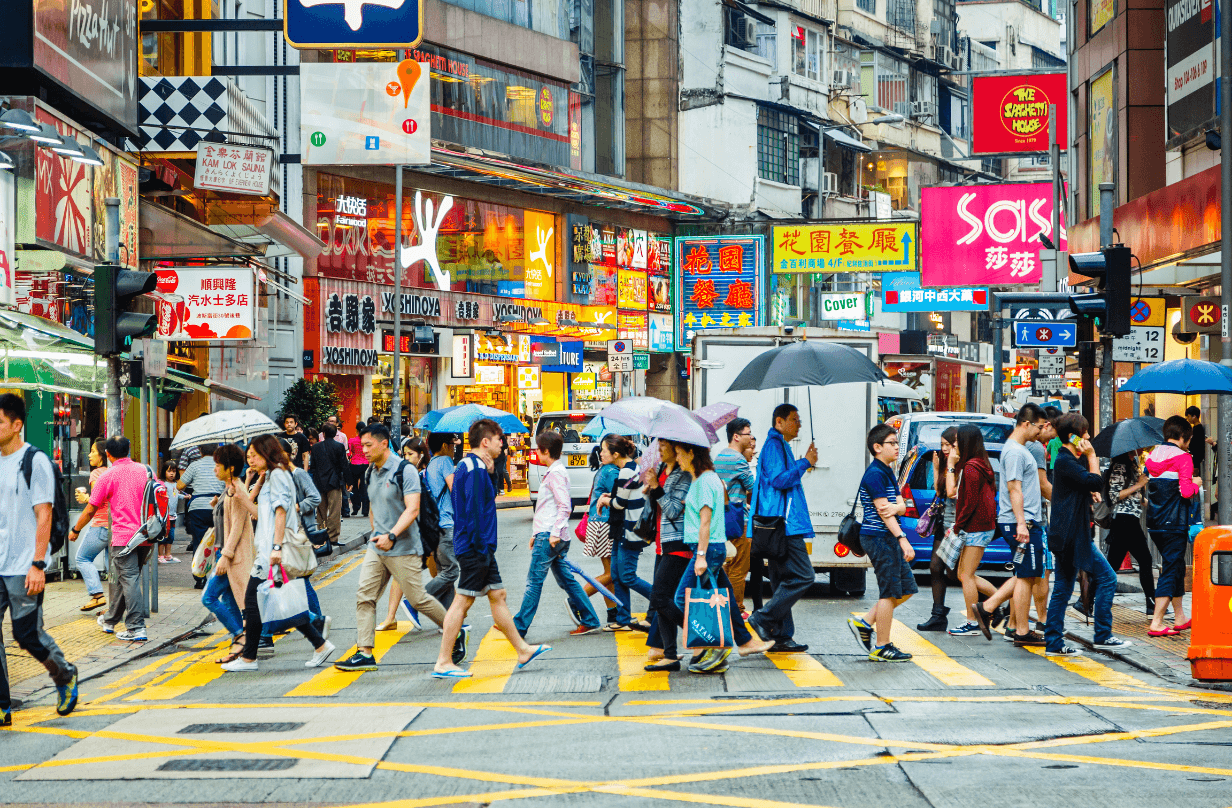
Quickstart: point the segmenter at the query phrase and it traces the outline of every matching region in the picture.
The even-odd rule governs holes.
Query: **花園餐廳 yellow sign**
[[[916,245],[918,238],[916,222],[901,223],[835,223],[790,225],[774,227],[773,271],[779,273],[917,271]]]

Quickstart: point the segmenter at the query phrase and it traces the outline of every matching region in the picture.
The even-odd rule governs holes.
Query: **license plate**
[[[588,463],[588,458],[584,455],[570,455],[569,458],[568,465],[572,467],[577,467],[586,466]]]

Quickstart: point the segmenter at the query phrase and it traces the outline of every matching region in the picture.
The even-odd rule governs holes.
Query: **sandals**
[[[380,623],[375,627],[375,631],[388,631],[397,629],[398,625],[398,622],[396,619]]]
[[[226,664],[234,661],[240,658],[243,654],[244,644],[242,641],[233,641],[230,647],[232,650],[226,655],[213,661],[217,664]],[[234,650],[238,646],[239,650]]]
[[[1166,637],[1175,636],[1181,632],[1170,626],[1158,631],[1147,630],[1147,635],[1150,637]]]

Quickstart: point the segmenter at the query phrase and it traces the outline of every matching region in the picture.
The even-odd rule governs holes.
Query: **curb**
[[[1128,653],[1106,649],[1095,649],[1093,640],[1087,639],[1073,632],[1066,632],[1065,637],[1095,652],[1109,656],[1132,666],[1140,670],[1181,686],[1226,692],[1232,692],[1232,685],[1227,684],[1202,682],[1194,679],[1185,679],[1179,676],[1169,668],[1157,668],[1148,664]]]
[[[528,499],[520,501],[516,501],[496,502],[496,509],[500,510],[505,509],[511,509],[531,507],[531,503],[528,497]]]

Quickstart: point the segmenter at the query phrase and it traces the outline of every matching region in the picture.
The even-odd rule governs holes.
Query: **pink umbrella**
[[[707,431],[715,433],[712,440],[718,441],[718,430],[736,418],[740,406],[723,402],[717,402],[691,412],[708,427]],[[649,446],[639,459],[638,464],[639,472],[651,468],[657,468],[661,460],[657,438]]]

